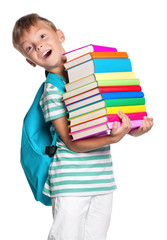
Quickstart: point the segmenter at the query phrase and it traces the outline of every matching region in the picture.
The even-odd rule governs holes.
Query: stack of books
[[[131,119],[132,128],[136,128],[142,125],[142,120],[145,115],[147,117],[144,94],[140,85],[140,80],[136,78],[135,74],[132,70],[131,62],[126,52],[118,52],[116,48],[89,45],[66,53],[67,61],[64,65],[65,68],[68,73],[69,83],[65,85],[66,91],[63,95],[63,100],[68,112],[70,124],[69,125],[71,135],[74,140],[91,137],[99,136],[102,134],[107,134],[108,130],[112,129],[113,124],[116,120],[120,126],[121,122],[117,114],[120,109]]]

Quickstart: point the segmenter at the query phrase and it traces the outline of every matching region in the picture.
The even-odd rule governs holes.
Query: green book
[[[119,106],[123,106],[138,105],[145,105],[145,98],[143,97],[141,98],[132,98],[116,99],[105,99],[106,107]]]
[[[92,111],[100,109],[106,107],[126,106],[133,105],[144,105],[145,103],[145,98],[129,98],[125,99],[126,98],[122,99],[107,99],[103,100],[90,104],[86,105],[85,107],[81,107],[68,112],[69,114],[69,118],[71,118],[92,112]]]

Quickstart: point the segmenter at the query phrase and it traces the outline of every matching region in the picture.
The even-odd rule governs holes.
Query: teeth
[[[46,50],[42,55],[42,57],[46,57],[44,56],[51,50]]]

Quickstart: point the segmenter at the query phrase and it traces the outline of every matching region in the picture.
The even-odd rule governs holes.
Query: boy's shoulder
[[[43,102],[45,98],[49,98],[53,97],[54,94],[54,97],[58,99],[61,98],[62,100],[62,96],[65,91],[65,89],[64,85],[66,84],[65,79],[61,76],[56,74],[50,73],[47,75],[46,82],[45,80],[44,85],[43,94],[41,95],[40,104],[42,100],[42,102]]]
[[[67,83],[66,79],[62,76],[58,74],[50,73],[47,75],[46,82],[45,81],[46,84],[49,83],[52,85],[46,85],[49,86],[53,85],[53,86],[57,87],[60,91],[64,93],[65,89],[64,85]]]

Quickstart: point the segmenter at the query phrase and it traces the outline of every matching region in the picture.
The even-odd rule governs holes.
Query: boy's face
[[[24,31],[23,35],[20,39],[20,45],[23,52],[23,55],[27,58],[28,62],[33,64],[33,66],[38,65],[44,68],[49,71],[54,72],[54,69],[60,67],[65,60],[63,55],[64,51],[62,44],[65,40],[64,35],[61,31],[61,30],[54,31],[51,27],[44,22],[42,21],[38,21],[38,22],[35,26],[31,26],[29,30],[30,31]]]

